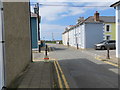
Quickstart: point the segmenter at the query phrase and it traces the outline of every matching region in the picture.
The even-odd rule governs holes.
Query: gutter
[[[115,7],[119,5],[120,3],[120,1],[119,1],[115,3],[110,6],[111,7]]]
[[[0,32],[1,36],[0,39],[1,37],[0,42],[1,46],[2,44],[2,49],[0,50],[1,54],[1,60],[2,58],[1,63],[2,61],[1,65],[2,64],[1,68],[2,70],[2,75],[1,73],[2,77],[2,79],[1,83],[2,81],[1,86],[3,87],[0,87],[1,88],[4,88],[2,89],[6,88],[6,79],[5,78],[6,76],[5,69],[6,71],[5,66],[5,43],[4,30],[4,22],[3,9],[3,2],[0,0],[0,22],[1,20],[0,25],[0,30],[1,28]],[[1,78],[0,77],[0,79],[1,79]]]

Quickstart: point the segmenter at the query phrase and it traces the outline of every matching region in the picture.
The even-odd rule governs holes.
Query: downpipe
[[[2,77],[2,82],[1,80],[2,84],[1,82],[2,86],[1,84],[2,88],[1,86],[0,89],[4,90],[6,87],[6,80],[5,76],[6,78],[6,74],[5,70],[6,72],[5,65],[6,65],[5,62],[5,40],[4,27],[4,22],[3,9],[3,2],[0,0],[0,32],[1,36],[0,39],[1,37],[0,42],[1,46],[2,44],[2,49],[0,50],[1,54],[1,57],[2,61],[1,59],[2,64],[1,69],[2,67],[2,75],[1,73]]]

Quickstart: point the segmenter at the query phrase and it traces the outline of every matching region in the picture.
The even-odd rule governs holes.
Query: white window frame
[[[105,40],[107,40],[107,36],[111,36],[110,37],[109,41],[110,40],[112,39],[112,35],[105,35]]]
[[[111,26],[113,25],[109,24],[105,24],[105,32],[112,32],[112,27]],[[109,31],[107,31],[107,25],[109,25],[110,26]]]

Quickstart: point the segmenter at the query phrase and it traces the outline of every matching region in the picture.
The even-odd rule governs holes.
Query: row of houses
[[[81,17],[77,20],[77,24],[76,25],[72,25],[65,28],[65,33],[64,31],[62,38],[63,36],[63,43],[64,45],[68,45],[81,48],[83,49],[88,48],[94,48],[94,44],[95,44],[104,40],[115,40],[115,31],[116,33],[115,24],[115,16],[100,16],[100,14],[96,11],[94,15],[95,16],[91,16],[86,19],[83,18],[85,17]]]
[[[73,27],[70,26],[65,29],[65,31],[62,36],[63,40],[63,44],[65,45],[69,45],[78,47],[83,48],[92,48],[94,44],[100,41],[108,39],[115,40],[116,40],[116,57],[119,58],[120,58],[120,1],[119,1],[115,3],[110,6],[110,7],[114,7],[116,10],[116,20],[115,17],[107,16],[108,17],[103,16],[104,19],[102,19],[101,15],[100,17],[98,12],[95,13],[94,17],[88,17],[88,18],[84,20],[83,19],[77,20],[80,22],[76,25],[71,26]],[[100,29],[101,27],[101,29],[99,32],[98,30]],[[117,23],[114,23],[115,22]],[[98,28],[99,26],[99,29]],[[77,33],[78,32],[80,33]]]

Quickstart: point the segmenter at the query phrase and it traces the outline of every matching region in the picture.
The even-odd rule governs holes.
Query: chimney
[[[97,10],[96,13],[94,15],[94,21],[100,21],[99,16],[99,14]]]
[[[84,17],[79,17],[79,20],[78,18],[77,23],[82,23],[80,22],[84,21]]]
[[[34,8],[34,13],[37,14],[38,12],[38,8],[36,4]]]

